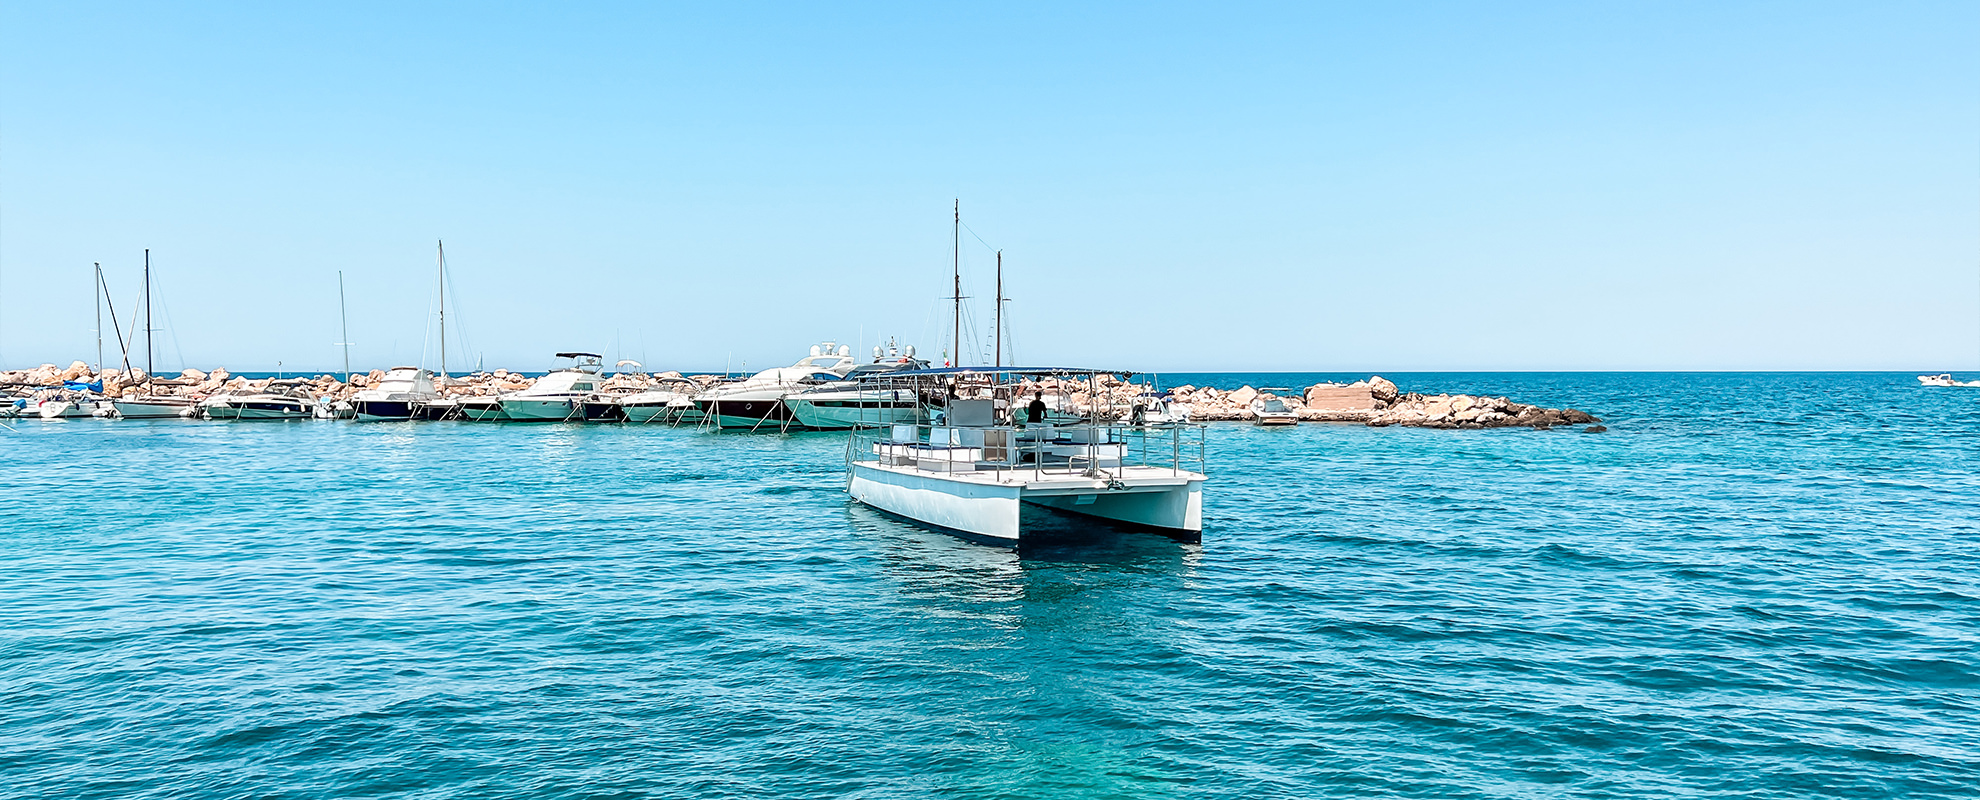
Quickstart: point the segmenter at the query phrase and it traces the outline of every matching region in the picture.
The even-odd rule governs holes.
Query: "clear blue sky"
[[[599,348],[664,369],[788,364],[814,342],[895,336],[935,353],[947,339],[951,201],[963,201],[966,285],[986,337],[993,247],[1005,250],[1014,344],[1020,359],[1158,370],[1693,369],[1977,369],[1980,355],[1980,3],[1356,3],[1119,5],[639,4],[0,4],[0,367],[94,358],[91,263],[101,261],[127,313],[147,246],[159,278],[162,366],[331,369],[340,362],[336,272],[345,272],[353,361],[365,367],[435,360],[430,338],[435,239],[447,240],[457,345],[496,365],[541,370],[558,349]]]

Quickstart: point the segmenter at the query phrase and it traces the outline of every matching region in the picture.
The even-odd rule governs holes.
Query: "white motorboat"
[[[558,359],[572,359],[573,365],[552,371],[525,389],[499,397],[501,419],[511,421],[584,421],[586,400],[597,392],[603,380],[601,355],[591,353],[568,352],[555,354]]]
[[[1267,395],[1252,400],[1250,410],[1254,425],[1272,427],[1297,425],[1299,421],[1297,415],[1282,399],[1275,396]]]
[[[878,385],[874,379],[896,372],[924,368],[928,363],[915,360],[913,347],[888,351],[876,346],[874,350],[874,362],[857,367],[840,380],[786,395],[782,401],[797,425],[814,430],[846,430],[861,426],[887,425],[920,421],[926,417],[920,399],[914,391],[898,387]]]
[[[383,375],[377,386],[359,391],[347,399],[355,419],[362,421],[389,420],[407,420],[416,416],[421,405],[439,400],[440,395],[435,388],[432,373],[422,368],[414,367],[394,367]]]
[[[207,398],[198,405],[199,414],[209,419],[257,420],[304,420],[316,417],[318,402],[309,396],[299,380],[272,382],[265,392],[247,394],[220,394]]]
[[[677,376],[661,380],[660,386],[617,396],[610,399],[618,406],[620,416],[624,421],[640,424],[656,422],[667,423],[680,421],[686,412],[694,407],[693,395],[701,388],[692,381]]]
[[[977,540],[1014,546],[1053,527],[1027,516],[1033,508],[1089,516],[1187,538],[1199,538],[1202,528],[1203,426],[1178,425],[1159,430],[1140,426],[1089,424],[1066,426],[1000,424],[996,397],[959,399],[938,383],[972,370],[948,368],[905,372],[891,377],[911,389],[945,396],[941,425],[903,424],[860,429],[848,438],[848,493],[860,503]],[[1092,372],[1078,370],[996,368],[1002,373],[1061,377]]]
[[[828,342],[820,346],[812,346],[810,355],[791,366],[764,370],[741,382],[714,385],[694,397],[695,410],[703,415],[704,422],[723,428],[739,428],[755,430],[784,430],[797,423],[782,401],[786,395],[842,380],[858,366],[850,354],[851,347]]]
[[[89,418],[97,415],[99,408],[106,409],[110,408],[109,403],[98,396],[75,392],[61,391],[31,402],[30,407],[33,413],[43,419],[64,419]]]
[[[1143,395],[1133,399],[1130,404],[1128,419],[1129,424],[1153,427],[1160,427],[1178,424],[1187,424],[1192,408],[1188,404],[1176,403],[1165,397],[1153,395]]]
[[[458,398],[452,401],[455,405],[454,412],[461,418],[474,421],[498,421],[505,418],[499,397],[483,395]]]
[[[1921,375],[1917,378],[1924,387],[1955,387],[1980,388],[1980,380],[1968,381],[1957,381],[1949,372],[1936,375]]]

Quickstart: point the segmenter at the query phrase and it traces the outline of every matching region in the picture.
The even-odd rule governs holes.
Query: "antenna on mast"
[[[951,349],[952,353],[949,366],[959,367],[961,350],[960,341],[960,333],[961,293],[959,271],[959,236],[960,230],[959,199],[956,199],[954,210],[954,223],[952,272],[954,283],[954,328]]]

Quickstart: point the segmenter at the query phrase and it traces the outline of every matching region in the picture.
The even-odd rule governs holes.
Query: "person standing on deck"
[[[1044,423],[1046,415],[1046,405],[1042,399],[1042,391],[1034,393],[1034,399],[1028,404],[1027,409],[1028,422],[1032,424]]]

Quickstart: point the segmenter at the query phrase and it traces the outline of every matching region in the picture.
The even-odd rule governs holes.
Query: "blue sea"
[[[1819,798],[1980,797],[1980,390],[1920,388],[1909,374],[1486,374],[1391,375],[1405,390],[1481,392],[1596,413],[1608,432],[1212,426],[1202,542],[1131,533],[1015,551],[966,542],[852,505],[843,492],[843,436],[716,433],[651,425],[7,420],[0,501],[0,796],[51,798]],[[1302,386],[1329,375],[1162,375],[1163,384]]]

